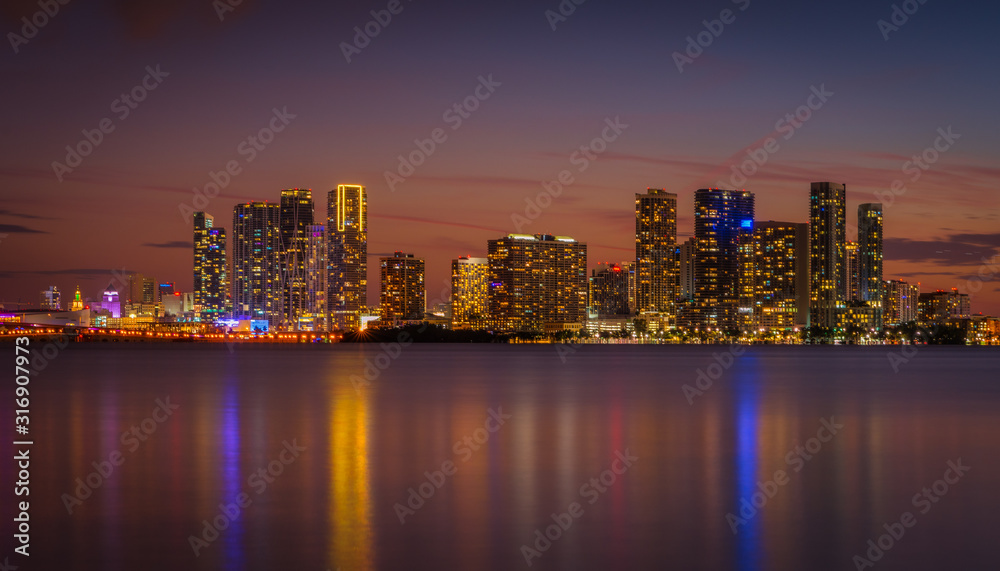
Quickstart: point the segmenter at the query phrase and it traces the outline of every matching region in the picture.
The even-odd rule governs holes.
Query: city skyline
[[[339,46],[370,20],[371,7],[242,5],[220,20],[214,10],[181,5],[158,20],[137,7],[136,13],[107,13],[107,6],[73,5],[0,64],[13,80],[5,90],[11,129],[25,137],[6,140],[0,174],[8,190],[0,223],[0,299],[31,299],[51,284],[100,290],[111,268],[174,276],[185,291],[190,231],[177,206],[197,209],[192,188],[205,189],[215,178],[228,184],[202,210],[224,221],[236,203],[270,197],[279,189],[301,187],[324,192],[346,181],[367,185],[371,210],[369,252],[376,257],[403,247],[426,258],[428,283],[446,285],[455,255],[482,255],[482,242],[513,231],[562,233],[588,240],[591,261],[620,261],[632,242],[633,221],[618,197],[650,186],[678,194],[679,242],[693,233],[693,190],[710,187],[745,188],[757,196],[757,209],[776,221],[805,222],[808,210],[795,197],[809,180],[845,181],[850,204],[885,203],[885,277],[923,283],[926,290],[959,287],[1000,251],[994,182],[997,178],[996,82],[978,71],[997,59],[998,49],[989,39],[989,6],[924,7],[887,40],[876,23],[889,17],[891,7],[857,3],[850,11],[824,7],[750,3],[703,54],[678,72],[672,56],[719,14],[714,6],[624,10],[587,2],[553,30],[541,5],[483,8],[405,5],[383,32],[348,63]],[[80,165],[57,178],[52,166],[108,116],[115,127]],[[110,104],[158,68],[168,74],[124,120]],[[440,127],[447,138],[407,177],[398,157],[408,157]],[[574,179],[535,218],[524,215],[564,170]],[[985,313],[1000,313],[1000,283],[991,278],[975,296]],[[855,38],[836,53],[808,41],[820,29]],[[459,124],[443,116],[478,90],[485,98]],[[929,33],[962,35],[963,47],[923,42]],[[99,72],[80,63],[108,52],[121,54]],[[583,33],[598,26],[614,37],[648,38],[641,46]],[[8,28],[15,31],[32,6],[6,13]],[[618,61],[606,83],[592,81],[607,61]],[[278,34],[301,38],[287,46],[258,40]],[[617,120],[620,131],[583,152]],[[245,141],[271,127],[260,150]],[[458,42],[464,49],[444,60],[439,54]],[[516,47],[499,50],[513,32],[522,39]],[[89,39],[72,50],[62,49],[82,33]],[[489,93],[479,78],[501,84]],[[763,148],[769,137],[776,139],[775,153]],[[786,26],[787,21],[812,22],[814,26]],[[530,221],[518,230],[513,214]],[[390,185],[386,171],[405,179]],[[284,89],[307,82],[311,90]]]

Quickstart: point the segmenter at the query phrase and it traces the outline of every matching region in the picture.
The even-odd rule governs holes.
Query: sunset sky
[[[893,21],[892,1],[806,3],[720,0],[679,5],[588,0],[559,22],[545,13],[560,7],[558,0],[483,2],[401,0],[402,10],[348,62],[341,47],[390,2],[269,2],[245,0],[218,16],[220,2],[185,0],[174,2],[70,1],[25,43],[10,39],[39,8],[37,2],[22,0],[0,6],[3,127],[0,158],[0,300],[38,302],[38,291],[56,284],[67,299],[78,283],[86,296],[97,297],[116,269],[138,271],[190,291],[192,282],[191,228],[178,210],[232,160],[242,169],[205,209],[229,231],[235,202],[277,199],[281,188],[313,188],[318,217],[325,217],[326,193],[340,183],[363,184],[369,189],[370,305],[377,303],[377,256],[403,249],[427,260],[428,304],[439,299],[449,280],[449,260],[462,255],[485,256],[486,240],[517,230],[511,219],[565,169],[575,178],[523,232],[569,235],[589,244],[590,264],[634,258],[634,193],[656,186],[679,194],[681,239],[691,234],[694,190],[730,184],[731,170],[774,136],[777,148],[741,187],[756,193],[757,220],[808,221],[810,181],[846,183],[851,226],[859,203],[876,202],[899,179],[906,189],[885,205],[885,278],[921,282],[923,290],[958,287],[973,294],[972,311],[1000,315],[1000,263],[983,263],[1000,254],[1000,109],[1000,40],[995,30],[1000,14],[997,3],[925,1],[897,30],[880,29],[879,20]],[[448,138],[392,192],[385,176],[438,127]],[[107,117],[114,130],[60,182],[52,166]],[[711,43],[679,71],[674,57],[727,8],[732,14]],[[239,145],[269,125],[276,108],[296,116],[250,161]],[[570,159],[617,118],[628,127],[583,169]],[[144,81],[147,66],[168,73],[124,119],[114,101]],[[481,76],[499,84],[458,127],[444,112],[475,93]],[[917,180],[903,169],[949,129],[957,136]],[[792,130],[784,117],[812,100],[813,88],[831,94]]]

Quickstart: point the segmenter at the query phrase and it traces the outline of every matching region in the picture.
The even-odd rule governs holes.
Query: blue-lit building
[[[753,302],[753,246],[755,203],[754,193],[743,190],[699,189],[695,194],[694,238],[695,242],[693,303],[689,304],[682,321],[689,327],[727,331],[736,330],[752,322]],[[747,314],[741,320],[741,312]]]

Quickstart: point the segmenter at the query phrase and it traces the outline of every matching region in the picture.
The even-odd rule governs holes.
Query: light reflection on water
[[[961,459],[974,468],[878,562],[878,569],[985,568],[994,561],[993,523],[1000,496],[994,484],[1000,474],[998,430],[1000,352],[960,348],[926,348],[896,376],[881,349],[753,347],[691,405],[681,391],[721,348],[697,347],[581,347],[563,363],[551,346],[411,346],[369,386],[356,390],[350,375],[360,375],[379,347],[340,346],[331,348],[218,350],[214,347],[72,348],[32,381],[32,558],[21,569],[318,569],[527,569],[521,549],[576,500],[585,512],[533,563],[531,569],[852,569],[852,558],[912,505],[911,496],[941,477],[949,460]],[[188,541],[242,492],[253,502],[196,558]],[[782,468],[790,479],[734,536],[726,518]],[[785,455],[817,433],[821,419],[833,416],[846,427],[796,473],[789,468]],[[69,515],[61,499],[116,449],[126,460]],[[157,398],[169,398],[181,407],[133,452],[123,445],[120,434],[148,418]],[[395,508],[448,460],[458,470],[401,524]],[[580,488],[610,467],[616,451],[629,451],[640,459],[590,504]],[[456,444],[483,427],[491,409],[513,415],[477,449],[465,455]],[[272,464],[281,470],[259,494],[248,478]],[[273,464],[292,440],[306,448],[291,464]],[[10,493],[0,496],[5,513],[14,512]],[[0,467],[5,483],[14,475],[9,461]],[[10,399],[0,401],[4,419],[12,414]],[[0,454],[14,454],[9,443],[0,443]]]

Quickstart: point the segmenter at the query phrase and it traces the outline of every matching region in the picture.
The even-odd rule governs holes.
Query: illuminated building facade
[[[846,185],[827,182],[811,183],[810,204],[810,318],[809,325],[833,329],[838,325],[838,314],[845,306],[846,265],[845,261],[846,245]]]
[[[582,324],[585,318],[588,297],[587,260],[587,246],[567,236],[511,234],[505,237],[488,241],[488,257],[490,273],[489,309],[492,325],[502,331],[542,331],[548,327],[569,324]]]
[[[126,278],[126,284],[124,289],[123,312],[123,317],[156,317],[158,311],[157,302],[157,282],[153,279],[138,273],[130,273]]]
[[[314,331],[328,331],[328,316],[327,312],[328,294],[327,283],[329,275],[327,258],[328,254],[328,247],[326,229],[325,225],[311,225],[306,227],[306,238],[304,252],[304,303],[303,312],[299,320],[303,329]]]
[[[684,321],[691,327],[731,331],[746,326],[752,313],[753,282],[752,278],[754,222],[755,198],[752,192],[738,190],[700,189],[695,192],[695,234],[694,297]]]
[[[694,295],[694,264],[696,249],[695,240],[692,236],[682,243],[679,248],[679,299],[684,300],[692,300]]]
[[[226,234],[224,229],[215,227],[213,217],[203,212],[195,212],[193,216],[194,228],[194,270],[193,293],[196,310],[206,315],[204,320],[211,321],[228,313],[229,295],[228,270],[226,250]]]
[[[304,318],[309,299],[306,282],[306,274],[305,251],[309,240],[308,229],[314,222],[314,206],[311,189],[283,189],[280,194],[279,233],[279,258],[281,283],[282,325],[285,330],[300,331],[300,321]]]
[[[883,281],[883,215],[882,204],[876,203],[859,204],[858,213],[858,266],[859,300],[864,302],[875,310],[875,319],[879,329],[882,325]]]
[[[767,221],[757,223],[754,232],[755,255],[754,274],[754,321],[755,326],[772,329],[785,329],[806,325],[809,303],[809,249],[808,224]]]
[[[232,254],[233,261],[232,288],[233,319],[267,321],[269,326],[276,327],[281,321],[283,315],[279,258],[280,236],[280,205],[264,201],[239,204],[234,207]]]
[[[423,259],[415,258],[413,254],[395,252],[394,257],[380,258],[381,298],[381,319],[386,325],[409,321],[422,320],[426,311],[425,286],[425,264]]]
[[[367,198],[365,186],[356,185],[341,185],[329,192],[328,199],[328,212],[327,235],[329,247],[328,261],[329,269],[328,288],[329,292],[328,307],[332,329],[356,329],[360,327],[360,313],[367,304]]]
[[[488,258],[480,258],[462,257],[452,261],[452,274],[451,325],[452,329],[479,329],[486,326],[489,311],[488,298],[490,278]]]
[[[968,319],[971,315],[971,304],[969,295],[958,292],[957,287],[950,290],[937,290],[933,292],[919,294],[918,305],[918,321],[922,324],[928,324],[941,323],[949,319]]]
[[[79,286],[76,286],[73,299],[71,302],[70,309],[72,311],[79,311],[84,309],[84,305],[81,292]]]
[[[42,310],[57,311],[61,311],[61,298],[59,290],[56,286],[50,286],[47,290],[43,290],[40,294],[40,307]]]
[[[629,269],[618,264],[601,263],[592,272],[590,279],[590,312],[601,318],[623,316],[628,316],[631,312],[629,300]]]
[[[636,291],[636,310],[640,313],[658,313],[665,317],[668,324],[675,324],[679,282],[679,263],[677,251],[677,195],[661,189],[648,189],[645,194],[635,194]]]
[[[858,244],[857,242],[847,241],[845,245],[844,261],[845,265],[844,302],[856,301],[860,300],[860,262]]]
[[[910,284],[901,280],[889,280],[884,283],[883,312],[883,326],[896,326],[918,320],[918,314],[919,286]]]

